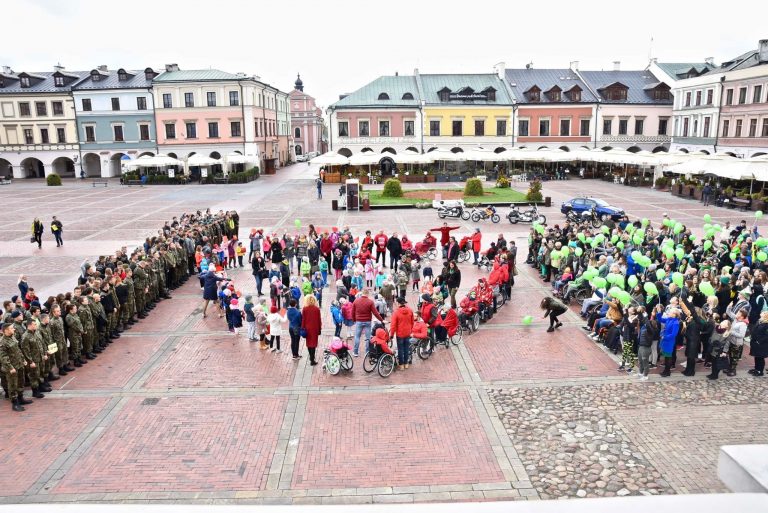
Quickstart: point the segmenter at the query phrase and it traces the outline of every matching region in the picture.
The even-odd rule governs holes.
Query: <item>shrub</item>
[[[527,201],[532,202],[543,202],[542,188],[542,184],[540,180],[532,180],[528,190],[526,196]]]
[[[660,177],[656,179],[655,183],[655,187],[658,189],[662,189],[666,187],[669,183],[669,179],[665,177]]]
[[[500,176],[497,181],[496,183],[496,187],[499,188],[510,188],[510,181],[504,176]]]
[[[46,177],[46,181],[48,186],[61,186],[62,184],[61,178],[58,174],[52,173]]]
[[[484,192],[482,183],[480,179],[476,178],[471,178],[466,181],[464,192],[464,196],[484,196]]]
[[[400,181],[393,178],[391,178],[386,180],[383,188],[382,197],[393,198],[398,198],[403,197],[403,192]]]

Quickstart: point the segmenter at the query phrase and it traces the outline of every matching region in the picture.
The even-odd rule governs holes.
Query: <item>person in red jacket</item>
[[[388,339],[387,334],[385,330],[379,327],[371,340],[372,346],[377,346],[381,349],[383,353],[394,354],[390,348],[388,344]]]
[[[379,264],[379,258],[381,257],[383,267],[386,267],[386,251],[388,239],[383,230],[379,230],[381,231],[375,236],[373,241],[376,248],[376,263]]]
[[[478,265],[478,260],[481,248],[481,239],[482,237],[480,228],[476,226],[475,231],[471,237],[472,243],[472,249],[474,257],[473,265]]]
[[[370,229],[365,232],[365,237],[362,242],[360,246],[361,249],[366,248],[370,250],[372,249],[374,244],[373,239],[371,235]]]
[[[420,317],[416,317],[414,321],[412,333],[409,342],[410,345],[416,344],[420,341],[428,339],[429,335],[428,328],[426,324]]]
[[[373,316],[383,323],[383,319],[376,308],[374,302],[369,298],[370,292],[366,287],[359,295],[352,304],[352,316],[355,323],[354,348],[353,354],[356,358],[359,354],[360,337],[365,331],[366,341],[366,350],[370,351],[371,335],[371,323]]]
[[[445,258],[447,254],[447,248],[450,238],[450,231],[456,230],[460,228],[459,226],[451,227],[445,222],[442,227],[436,228],[431,229],[430,231],[438,231],[441,233],[440,242],[441,246],[443,249],[443,258]]]
[[[397,300],[399,306],[392,315],[390,332],[390,336],[395,337],[397,342],[398,352],[398,364],[400,368],[408,368],[410,351],[410,338],[413,328],[413,322],[414,314],[411,308],[407,305],[407,301],[402,297],[398,297]]]

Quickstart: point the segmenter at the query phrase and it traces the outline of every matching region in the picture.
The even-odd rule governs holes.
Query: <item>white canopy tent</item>
[[[336,166],[345,165],[349,164],[349,159],[346,157],[340,154],[332,152],[328,152],[318,156],[311,159],[311,163],[315,164],[324,165]]]
[[[165,155],[152,156],[146,155],[130,162],[126,166],[126,168],[147,168],[158,167],[177,166],[181,166],[184,162]]]

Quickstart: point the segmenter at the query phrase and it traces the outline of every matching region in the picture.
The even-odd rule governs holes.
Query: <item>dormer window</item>
[[[25,76],[21,76],[23,77],[20,77],[20,85],[22,88],[26,88],[30,87],[30,78]]]
[[[378,100],[389,100],[390,98],[388,94],[384,92],[383,92],[378,95]]]
[[[669,100],[671,99],[669,90],[657,89],[655,90],[654,91],[654,99],[657,100]]]
[[[156,75],[153,69],[151,68],[146,68],[144,71],[146,81],[147,80],[153,80]]]
[[[54,83],[56,87],[60,87],[64,86],[64,80],[63,76],[57,75],[55,75],[54,78]]]
[[[91,79],[93,82],[97,82],[101,80],[101,76],[97,70],[93,70],[91,73]]]
[[[409,92],[403,93],[402,100],[414,100],[414,96]]]
[[[128,79],[128,75],[126,71],[122,69],[121,69],[119,70],[118,71],[118,80],[120,81],[124,81]]]
[[[491,88],[490,86],[483,90],[483,91],[486,95],[487,101],[496,101],[496,91],[492,86]]]
[[[450,91],[451,90],[446,87],[445,87],[438,91],[439,98],[441,102],[446,102],[450,101]]]
[[[605,99],[612,101],[627,101],[627,95],[628,87],[620,82],[616,82],[605,86],[607,87],[602,88],[602,94]]]
[[[541,102],[541,89],[534,85],[526,91],[525,90],[525,94],[529,102]]]
[[[577,85],[573,85],[566,93],[568,99],[572,102],[581,102],[581,97],[582,89]]]
[[[551,102],[560,102],[561,100],[561,95],[562,89],[558,86],[556,85],[552,87],[546,92],[547,96]]]

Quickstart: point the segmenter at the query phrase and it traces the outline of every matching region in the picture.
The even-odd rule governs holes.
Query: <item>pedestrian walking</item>
[[[63,231],[63,227],[62,223],[58,220],[56,216],[52,216],[51,229],[57,243],[57,247],[63,246],[63,240],[62,235]]]
[[[42,235],[44,231],[44,227],[42,222],[37,218],[35,218],[32,224],[32,242],[36,242],[39,250],[41,248],[42,240]]]
[[[304,297],[304,307],[301,313],[301,327],[310,358],[310,365],[314,366],[318,364],[316,357],[316,349],[318,345],[318,341],[322,328],[321,312],[318,306],[317,300],[312,294]]]

